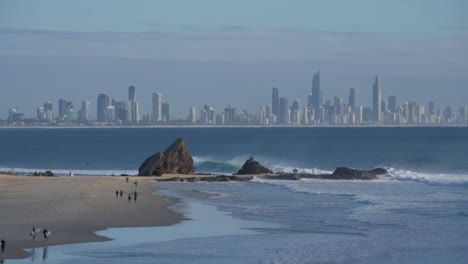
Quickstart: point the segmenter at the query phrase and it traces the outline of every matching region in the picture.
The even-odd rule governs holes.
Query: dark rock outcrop
[[[138,175],[141,176],[160,176],[164,174],[193,174],[195,170],[192,157],[188,148],[185,144],[183,138],[179,138],[163,152],[158,152],[146,159],[140,167]]]
[[[237,173],[239,175],[249,175],[273,173],[272,171],[262,165],[257,161],[254,160],[253,157],[251,157],[245,162],[243,166]]]
[[[35,172],[31,175],[36,176],[43,176],[52,177],[56,175],[51,171],[49,170],[45,172]]]
[[[377,174],[370,171],[366,171],[353,169],[345,167],[339,167],[333,172],[332,176],[337,179],[361,179],[366,180],[375,179],[377,178]]]

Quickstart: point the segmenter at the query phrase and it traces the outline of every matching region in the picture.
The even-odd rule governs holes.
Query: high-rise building
[[[388,99],[388,110],[392,113],[396,113],[397,111],[397,103],[396,96],[389,96]]]
[[[300,124],[300,123],[301,117],[300,119],[301,112],[301,108],[300,101],[298,100],[294,100],[290,108],[290,116],[289,121],[294,124],[296,125]]]
[[[97,101],[97,121],[101,122],[105,122],[107,119],[107,115],[106,117],[108,107],[110,106],[110,99],[108,95],[104,93],[100,93],[98,96]]]
[[[376,76],[375,79],[373,86],[373,121],[376,123],[381,123],[381,91],[380,80],[379,76]]]
[[[280,97],[279,114],[279,123],[284,124],[289,124],[290,120],[290,111],[288,101],[289,100],[285,97]]]
[[[273,87],[272,92],[272,114],[279,116],[279,111],[280,113],[279,106],[280,102],[279,101],[279,92],[277,88],[275,87]]]
[[[135,86],[132,85],[128,87],[128,100],[131,101],[136,101],[136,90]]]
[[[65,115],[67,101],[63,99],[59,99],[58,103],[58,107],[59,109],[58,114],[59,118],[63,118],[66,114]]]
[[[162,118],[162,94],[156,92],[152,94],[152,118],[153,122],[161,122]]]
[[[204,124],[215,124],[216,112],[214,109],[214,108],[207,104],[205,104],[203,108],[202,110],[201,108],[201,122]]]
[[[45,102],[43,106],[46,118],[46,120],[44,121],[50,122],[54,119],[53,110],[53,104],[50,102]]]
[[[188,120],[191,124],[195,124],[196,122],[196,108],[194,107],[190,107],[189,110],[189,115]]]
[[[162,104],[162,121],[166,123],[169,123],[171,119],[170,118],[170,103],[165,101],[163,101]]]
[[[261,125],[266,125],[267,123],[266,112],[262,105],[259,106],[258,115],[258,124]]]
[[[320,113],[320,111],[322,104],[322,85],[320,77],[320,71],[315,74],[314,74],[312,82],[312,106],[317,117],[317,113]]]
[[[44,109],[44,107],[38,107],[36,113],[36,117],[38,121],[46,121],[46,115]]]
[[[230,104],[229,104],[227,108],[224,109],[224,120],[225,124],[233,124],[235,120],[235,117],[236,111],[235,107]]]
[[[90,112],[91,114],[90,107],[90,101],[83,101],[81,105],[81,113],[79,119],[82,121],[89,121],[91,118]]]
[[[131,101],[131,122],[134,123],[138,123],[140,118],[139,111],[139,103],[136,101]]]
[[[132,85],[128,87],[128,97],[130,108],[128,109],[129,115],[129,120],[126,120],[130,123],[138,123],[139,121],[139,104],[136,100],[136,90],[135,86]]]
[[[130,119],[129,115],[129,111],[128,111],[130,106],[128,101],[126,100],[122,100],[124,101],[116,101],[114,104],[115,119],[119,121],[120,122],[124,122],[129,120]]]
[[[436,106],[434,102],[432,101],[430,101],[429,103],[429,107],[428,111],[429,109],[429,114],[431,115],[435,115],[436,113]]]
[[[348,104],[352,111],[355,109],[356,103],[355,90],[354,88],[350,88],[349,95],[349,102]]]

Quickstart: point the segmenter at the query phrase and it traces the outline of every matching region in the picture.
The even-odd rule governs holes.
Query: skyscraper
[[[128,87],[128,98],[130,107],[128,113],[129,111],[129,120],[127,120],[131,123],[138,123],[139,119],[139,104],[136,100],[136,90],[135,86],[132,85]]]
[[[162,94],[156,92],[152,94],[152,118],[153,122],[160,122],[162,119]]]
[[[381,92],[380,81],[379,76],[376,76],[375,79],[373,86],[373,121],[376,123],[380,123],[381,121]]]
[[[132,85],[128,87],[128,100],[131,101],[135,101],[136,99],[136,90],[135,86]]]
[[[63,118],[65,116],[66,108],[67,101],[63,99],[59,99],[58,103],[58,107],[59,109],[58,114],[59,118]]]
[[[108,95],[104,93],[100,93],[98,96],[97,101],[97,121],[101,122],[105,122],[107,117],[106,116],[107,110],[110,104],[110,99]]]
[[[312,108],[314,109],[316,117],[317,116],[321,116],[317,113],[320,113],[320,109],[322,104],[322,86],[320,76],[320,71],[319,71],[313,76],[312,85]]]
[[[168,102],[164,101],[162,103],[162,121],[167,123],[170,122],[170,104]]]
[[[51,102],[47,102],[43,105],[46,121],[48,121],[49,122],[53,120],[54,117],[53,112],[53,104]]]
[[[195,124],[196,122],[196,108],[194,107],[190,107],[189,110],[189,115],[188,120],[191,124]]]
[[[277,116],[278,118],[279,114],[279,106],[280,102],[279,101],[279,92],[277,88],[275,87],[273,87],[272,92],[272,114]]]
[[[352,111],[353,110],[355,109],[355,99],[356,101],[355,94],[355,90],[354,88],[350,88],[349,95],[349,104],[348,104]]]
[[[234,122],[236,111],[235,107],[230,104],[229,104],[227,108],[224,109],[224,118],[225,124],[233,124]]]
[[[88,101],[83,101],[81,107],[81,116],[79,117],[81,121],[89,121],[91,119],[90,116],[90,102]]]

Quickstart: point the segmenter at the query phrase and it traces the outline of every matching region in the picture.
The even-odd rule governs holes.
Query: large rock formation
[[[337,179],[357,179],[366,180],[377,179],[377,175],[386,173],[386,170],[382,168],[375,168],[377,169],[367,171],[363,170],[358,170],[345,167],[339,167],[333,172],[332,176],[336,178]]]
[[[262,165],[257,161],[253,160],[253,157],[251,157],[245,162],[243,166],[237,173],[237,174],[242,175],[256,174],[260,174],[273,173],[272,171]]]
[[[195,170],[192,157],[188,148],[185,144],[183,138],[179,138],[162,153],[160,152],[156,153],[145,160],[141,166],[140,165],[138,176],[160,176],[164,174],[193,174]]]

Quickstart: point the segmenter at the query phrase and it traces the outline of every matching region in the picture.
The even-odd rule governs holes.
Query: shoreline
[[[94,232],[109,228],[126,227],[141,227],[168,226],[184,221],[185,217],[169,208],[178,202],[178,200],[152,194],[154,190],[158,188],[154,181],[154,177],[131,177],[128,184],[125,177],[106,176],[66,177],[15,176],[7,175],[0,175],[0,223],[0,238],[7,240],[5,252],[0,252],[0,259],[13,259],[26,258],[31,254],[24,249],[45,246],[107,241],[112,239],[98,235]],[[32,241],[30,234],[33,226],[42,229],[46,228],[52,233],[48,242],[44,242],[42,231],[36,237],[36,242]],[[133,198],[128,202],[128,193],[136,191],[138,194],[136,202]],[[124,196],[116,198],[115,190],[124,190]],[[135,180],[139,181],[137,187],[133,184]]]

